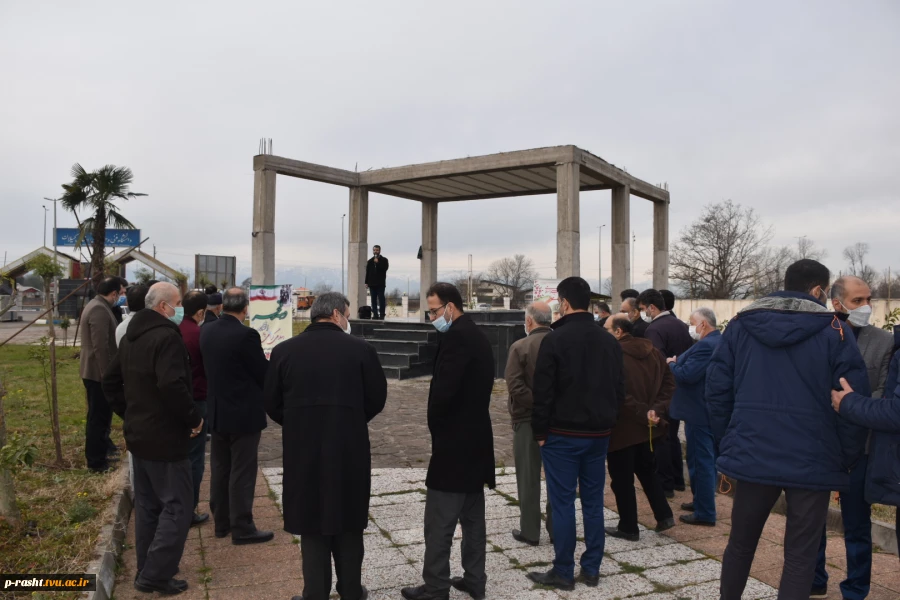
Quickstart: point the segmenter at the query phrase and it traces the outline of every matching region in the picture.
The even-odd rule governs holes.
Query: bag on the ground
[[[372,318],[372,308],[369,306],[361,306],[358,310],[358,319],[369,320]]]

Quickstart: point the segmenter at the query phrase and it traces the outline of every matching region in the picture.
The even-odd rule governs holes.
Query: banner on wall
[[[533,302],[545,302],[547,303],[558,302],[558,295],[557,288],[559,281],[555,280],[541,279],[543,280],[535,280],[533,290]]]
[[[250,285],[250,326],[257,330],[260,335],[265,356],[269,359],[273,348],[279,343],[293,336],[293,320],[292,287],[289,283],[285,285]]]

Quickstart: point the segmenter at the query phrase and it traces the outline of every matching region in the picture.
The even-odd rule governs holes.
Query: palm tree
[[[79,246],[87,234],[92,235],[91,254],[91,276],[95,288],[104,277],[105,237],[107,225],[111,224],[117,228],[134,229],[134,225],[120,213],[114,201],[132,199],[146,194],[132,192],[128,189],[134,178],[130,168],[107,165],[96,171],[88,172],[77,162],[72,168],[73,182],[63,185],[64,193],[61,199],[64,208],[74,213],[78,220],[78,210],[89,210],[92,214],[79,223],[80,233],[78,241]]]

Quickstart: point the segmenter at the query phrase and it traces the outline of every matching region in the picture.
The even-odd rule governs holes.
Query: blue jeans
[[[575,499],[577,486],[580,491],[585,534],[586,549],[580,560],[582,571],[594,577],[599,571],[605,547],[604,508],[605,462],[610,438],[583,438],[551,435],[540,449],[546,475],[548,497],[551,505],[553,525],[555,558],[553,562],[554,569],[558,575],[569,581],[574,580],[574,554],[576,543]]]
[[[839,585],[845,600],[863,600],[870,592],[872,560],[871,506],[865,499],[864,492],[868,455],[864,455],[850,472],[850,491],[840,493],[840,505],[843,524],[847,563],[847,579]],[[823,528],[813,586],[822,587],[827,586],[828,578],[826,567],[826,532]]]
[[[371,296],[372,303],[373,319],[383,319],[386,311],[385,286],[377,287],[370,286],[369,288]]]
[[[714,438],[710,428],[694,425],[685,421],[685,433],[687,440],[687,460],[694,505],[694,517],[702,521],[715,522],[717,517],[715,499],[716,475],[716,458]]]

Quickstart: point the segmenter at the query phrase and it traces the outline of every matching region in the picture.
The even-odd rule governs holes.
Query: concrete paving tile
[[[533,565],[536,563],[541,563],[548,566],[554,560],[554,547],[548,544],[540,546],[534,547],[523,545],[513,549],[504,550],[504,555],[517,561],[521,565]]]
[[[392,540],[395,544],[404,545],[424,543],[424,527],[420,527],[411,529],[391,531],[389,532]]]
[[[266,544],[239,546],[229,545],[205,549],[205,563],[214,569],[256,565],[265,562],[283,562],[296,561],[298,569],[300,565],[301,554],[299,545],[285,544],[272,547]]]
[[[374,517],[374,522],[378,528],[389,532],[424,527],[424,517],[418,517],[414,515],[412,516],[405,516],[382,518]]]
[[[691,561],[705,558],[705,556],[686,546],[679,544],[669,544],[669,545],[634,551],[612,554],[612,558],[618,562],[645,568],[653,568],[672,565],[682,561]]]
[[[396,548],[388,547],[382,547],[365,552],[364,561],[364,565],[369,568],[386,567],[400,565],[409,564],[409,559]]]
[[[720,598],[719,591],[719,581],[715,581],[706,583],[682,588],[674,592],[677,598],[681,599],[698,600],[717,600]],[[742,600],[765,600],[774,599],[777,595],[777,589],[751,578],[748,582],[744,592],[742,596]]]
[[[237,599],[244,600],[269,600],[273,598],[290,598],[295,595],[301,594],[303,587],[302,579],[298,578],[285,580],[266,582],[240,587],[218,588],[209,590],[208,600],[233,600]],[[183,598],[179,594],[178,599]]]
[[[386,538],[379,532],[374,535],[364,535],[363,539],[364,543],[364,548],[366,553],[393,546],[394,542],[390,539]]]
[[[374,567],[368,566],[364,561],[362,572],[362,583],[370,590],[381,590],[396,587],[398,583],[402,586],[414,585],[418,585],[421,578],[421,571],[408,564],[398,565],[386,567]]]
[[[488,536],[506,533],[507,534],[511,534],[511,530],[519,528],[520,520],[518,516],[501,519],[486,520],[486,531]]]
[[[642,575],[653,582],[670,586],[683,586],[696,584],[720,579],[721,573],[721,563],[714,560],[707,559],[698,561],[646,570]]]
[[[874,583],[871,587],[869,595],[867,596],[867,600],[896,600],[899,596],[897,590],[885,588]]]
[[[521,512],[519,506],[515,505],[510,505],[495,506],[486,506],[486,512],[485,519],[489,521],[497,519],[503,519],[514,518],[519,519]]]
[[[594,589],[577,583],[575,591],[558,591],[557,594],[562,598],[570,600],[612,600],[616,598],[625,598],[653,592],[655,587],[651,582],[637,574],[621,574],[601,579],[600,585]]]
[[[782,565],[784,561],[784,547],[765,540],[760,539],[750,571],[757,570],[762,571]]]
[[[783,566],[779,566],[774,568],[762,571],[752,571],[751,574],[753,578],[776,589],[779,587],[783,568]]]
[[[664,535],[676,541],[683,543],[699,539],[714,538],[721,536],[723,532],[719,530],[719,526],[713,527],[707,527],[684,525],[676,525],[676,527],[664,532]]]
[[[716,537],[688,541],[684,544],[692,548],[697,551],[707,555],[721,560],[728,543],[729,537],[725,535],[721,535]]]
[[[895,567],[894,571],[881,573],[875,576],[877,583],[886,588],[892,590],[897,593],[897,597],[900,598],[900,565],[898,565],[898,557],[893,555],[893,560]]]
[[[377,521],[381,519],[395,518],[400,517],[407,516],[421,520],[424,520],[425,507],[425,501],[420,502],[412,502],[400,504],[390,504],[374,506],[370,506],[369,511],[370,516]]]
[[[666,545],[674,543],[672,539],[663,535],[650,531],[641,532],[640,539],[636,542],[632,542],[617,538],[607,536],[605,542],[605,552],[612,554]]]
[[[874,575],[889,574],[897,574],[900,569],[900,563],[897,555],[885,553],[873,553],[872,560],[872,572]]]
[[[209,574],[210,580],[207,584],[208,589],[228,588],[254,586],[265,583],[284,581],[295,579],[301,576],[300,566],[297,561],[277,563],[267,561],[248,566],[223,568],[213,568]]]
[[[488,573],[488,579],[486,591],[486,596],[490,598],[515,599],[520,593],[532,590],[535,586],[527,577],[527,573],[518,569],[509,569],[498,573]]]

